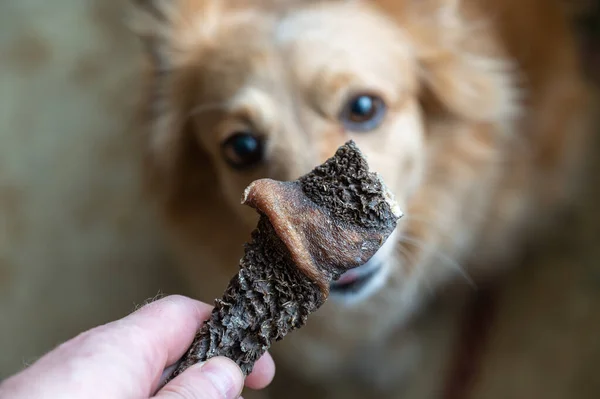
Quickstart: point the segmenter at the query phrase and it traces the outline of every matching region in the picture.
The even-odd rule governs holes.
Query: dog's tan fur
[[[263,176],[292,181],[332,155],[337,147],[352,137],[395,194],[406,216],[378,258],[383,264],[379,285],[368,294],[349,301],[333,298],[302,329],[274,347],[274,354],[307,378],[325,380],[355,372],[368,377],[360,355],[367,348],[393,380],[399,373],[398,352],[390,349],[390,343],[410,331],[412,318],[430,295],[454,280],[492,276],[515,261],[526,243],[574,196],[587,137],[588,94],[581,77],[574,42],[557,2],[545,0],[388,0],[366,1],[251,0],[241,1],[205,0],[146,1],[139,7],[132,23],[149,48],[148,128],[143,134],[149,178],[184,271],[202,299],[209,301],[220,295],[229,278],[236,272],[243,245],[256,221],[254,212],[239,204],[242,191],[252,181]],[[380,92],[389,107],[384,123],[373,132],[353,133],[344,130],[336,118],[349,89]],[[235,129],[248,128],[247,121],[269,138],[266,163],[250,171],[235,171],[226,165],[219,150],[221,141]]]

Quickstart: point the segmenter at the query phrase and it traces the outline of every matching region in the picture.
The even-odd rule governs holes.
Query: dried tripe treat
[[[251,241],[245,245],[239,272],[230,282],[222,298],[215,301],[215,307],[210,318],[198,332],[189,350],[184,356],[170,378],[174,377],[192,365],[216,356],[225,356],[235,361],[246,376],[252,371],[254,364],[269,348],[273,341],[281,340],[290,332],[303,326],[309,315],[323,305],[329,294],[329,284],[345,272],[366,262],[375,254],[395,228],[398,220],[402,215],[392,196],[376,173],[369,172],[367,162],[352,140],[337,150],[335,155],[309,173],[295,181],[283,182],[266,179],[255,180],[244,192],[242,203],[255,209],[260,216],[257,227],[251,234]]]

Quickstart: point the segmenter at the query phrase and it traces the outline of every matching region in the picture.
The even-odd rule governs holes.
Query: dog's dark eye
[[[354,131],[367,131],[376,128],[382,122],[386,109],[385,104],[381,98],[372,95],[362,94],[352,98],[347,103],[342,111],[340,118],[346,129]]]
[[[262,161],[263,157],[264,147],[263,141],[259,137],[247,132],[239,132],[234,134],[224,141],[222,145],[223,154],[228,164],[237,169],[248,168],[254,166]]]

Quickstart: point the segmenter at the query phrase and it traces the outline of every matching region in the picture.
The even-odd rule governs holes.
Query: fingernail
[[[232,361],[226,358],[220,357],[216,357],[208,360],[201,365],[201,371],[212,383],[215,387],[225,398],[232,399],[237,399],[241,393],[243,385],[243,376],[241,371],[237,365]]]

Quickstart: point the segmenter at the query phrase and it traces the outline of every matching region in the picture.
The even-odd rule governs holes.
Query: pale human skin
[[[0,399],[82,398],[93,399],[97,398],[130,399],[137,398],[174,399],[235,399],[240,397],[244,385],[251,389],[261,389],[266,387],[274,378],[275,366],[268,352],[257,362],[253,371],[245,380],[239,367],[231,360],[221,357],[213,358],[203,364],[193,366],[158,390],[171,365],[179,359],[190,345],[197,330],[210,314],[212,307],[204,303],[181,296],[169,296],[146,305],[135,312],[119,320],[91,329],[60,345],[21,372],[0,383]]]

